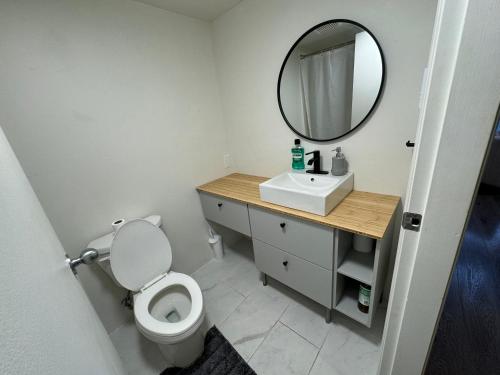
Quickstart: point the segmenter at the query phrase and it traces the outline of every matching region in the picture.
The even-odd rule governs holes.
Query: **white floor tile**
[[[280,375],[284,374],[293,375],[307,375],[318,353],[318,349],[313,345],[284,325],[278,322],[252,357],[249,363],[252,368],[260,375]]]
[[[233,273],[226,278],[223,282],[240,293],[246,297],[257,287],[261,285],[260,277],[260,273],[257,269],[252,261],[242,261],[234,268]]]
[[[146,339],[137,329],[134,321],[130,320],[123,326],[111,333],[110,337],[122,360],[125,368],[130,375],[157,375],[169,366],[167,362],[160,352],[158,346],[154,343]]]
[[[301,298],[296,301],[292,302],[280,319],[281,322],[302,336],[317,347],[321,348],[331,326],[325,322],[325,308],[311,300],[305,298]]]
[[[305,298],[301,294],[285,285],[274,279],[268,276],[268,282],[267,286],[263,286],[262,281],[259,286],[263,292],[273,297],[278,296],[285,299],[290,303],[298,300],[301,298]]]
[[[192,274],[192,276],[198,283],[202,290],[209,289],[222,282],[232,275],[234,268],[240,264],[245,259],[230,251],[226,251],[226,254],[222,260],[213,259]]]
[[[371,337],[363,336],[358,333],[367,331],[363,327],[357,328],[349,322],[348,324],[338,323],[333,323],[331,328],[310,374],[313,375],[375,375],[377,371],[379,356],[379,346]]]
[[[254,353],[256,349],[280,317],[288,305],[288,301],[280,296],[270,296],[260,290],[255,289],[219,327],[224,336],[227,338],[244,359],[248,359]]]
[[[233,246],[235,248],[226,248],[224,257],[221,260],[213,259],[192,274],[192,276],[198,283],[202,290],[213,288],[216,284],[226,283],[241,294],[245,296],[249,295],[255,286],[258,285],[260,272],[256,268],[254,262],[251,241],[247,239],[243,239]]]
[[[244,299],[245,297],[225,284],[217,284],[211,288],[203,291],[205,309],[209,323],[209,326],[218,325],[224,321],[237,307]]]

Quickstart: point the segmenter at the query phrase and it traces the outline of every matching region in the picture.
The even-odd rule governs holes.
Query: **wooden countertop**
[[[238,201],[277,212],[331,227],[348,231],[379,239],[383,237],[400,200],[400,197],[367,192],[353,191],[337,206],[332,210],[328,216],[321,216],[277,205],[260,200],[259,185],[269,178],[235,173],[197,187],[198,191],[207,193]]]

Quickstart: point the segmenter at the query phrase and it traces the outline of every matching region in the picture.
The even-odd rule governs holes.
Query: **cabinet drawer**
[[[229,228],[246,235],[251,236],[248,212],[248,208],[246,204],[203,193],[200,193],[200,200],[205,218],[209,220]]]
[[[326,307],[332,308],[332,283],[333,285],[332,271],[323,268],[267,244],[254,238],[253,242],[255,262],[257,268],[261,271],[276,279]]]
[[[333,269],[334,235],[334,229],[300,220],[292,217],[273,213],[258,208],[250,207],[249,211],[253,237],[311,262],[328,269]]]

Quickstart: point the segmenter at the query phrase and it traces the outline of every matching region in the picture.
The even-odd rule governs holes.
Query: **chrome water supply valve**
[[[66,254],[67,262],[72,271],[75,275],[77,274],[77,270],[76,269],[79,265],[84,264],[89,265],[95,262],[99,256],[99,254],[97,250],[92,248],[87,248],[81,252],[79,257],[77,258],[69,258]]]

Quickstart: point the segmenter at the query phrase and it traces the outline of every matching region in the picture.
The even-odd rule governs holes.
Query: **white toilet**
[[[186,367],[202,354],[206,326],[202,292],[196,281],[187,275],[170,271],[172,260],[171,246],[165,234],[159,227],[144,219],[135,219],[129,221],[118,230],[111,244],[110,255],[111,270],[118,283],[127,289],[134,292],[134,312],[137,328],[145,337],[158,344],[162,353],[171,364],[180,367]]]

